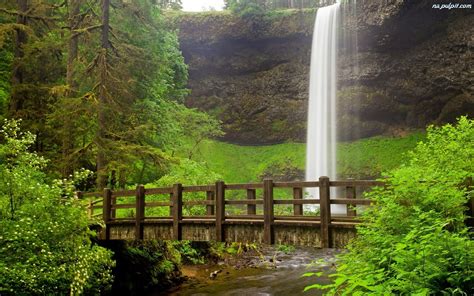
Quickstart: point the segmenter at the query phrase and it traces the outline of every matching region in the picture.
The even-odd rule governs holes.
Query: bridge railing
[[[377,186],[384,186],[384,182],[368,180],[331,181],[328,177],[321,177],[318,181],[300,182],[275,182],[268,178],[261,183],[229,184],[219,181],[212,185],[196,186],[184,186],[180,184],[175,184],[171,187],[157,188],[146,188],[142,185],[137,186],[135,190],[113,191],[107,188],[101,193],[77,193],[78,197],[89,198],[88,211],[90,218],[102,217],[105,225],[125,223],[135,223],[135,239],[143,239],[143,228],[145,223],[172,223],[173,237],[177,240],[181,239],[181,224],[186,223],[214,224],[215,228],[217,241],[224,241],[224,224],[263,224],[263,241],[269,244],[273,243],[274,233],[273,229],[274,225],[296,225],[320,227],[321,241],[321,247],[329,247],[330,243],[329,232],[331,227],[353,227],[360,222],[357,220],[356,205],[368,205],[372,202],[367,199],[357,198],[357,193],[362,188]],[[206,206],[205,215],[199,215],[183,216],[183,208],[187,206]],[[169,216],[155,216],[145,215],[147,208],[169,207]],[[281,199],[275,199],[274,195],[277,188],[291,189],[293,198]],[[292,205],[292,215],[275,215],[275,205]],[[226,206],[245,205],[246,213],[242,215],[231,214],[226,212]],[[200,192],[205,194],[206,198],[201,200],[183,200],[183,193]],[[236,190],[244,191],[247,199],[226,199],[226,193]],[[331,213],[331,205],[346,205],[347,215],[336,215]],[[319,198],[304,198],[305,188],[319,188]],[[319,205],[319,215],[304,215],[306,211],[304,205]],[[121,209],[129,209],[134,211],[133,216],[127,217],[117,217],[116,212]],[[152,195],[170,196],[165,201],[147,200]],[[123,197],[134,197],[133,203],[117,203],[117,199]],[[346,189],[336,191],[342,195],[331,198],[331,187]],[[262,205],[263,209],[259,215],[257,212],[257,205]],[[257,190],[263,192],[262,198],[257,198]],[[105,239],[108,239],[106,226]]]

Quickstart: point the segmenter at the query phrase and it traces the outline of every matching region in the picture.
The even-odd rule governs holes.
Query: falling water
[[[311,181],[317,180],[321,176],[327,176],[333,179],[336,177],[336,74],[337,32],[338,18],[340,3],[335,4],[318,9],[315,23],[312,47],[310,75],[309,103],[308,114],[307,152],[306,157],[306,180]],[[311,188],[306,191],[310,197],[318,197],[319,193],[317,188]],[[336,209],[332,208],[338,212],[344,211],[344,209]]]

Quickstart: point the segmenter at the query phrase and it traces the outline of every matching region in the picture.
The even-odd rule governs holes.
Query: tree
[[[14,54],[12,64],[11,83],[9,99],[8,117],[17,118],[22,118],[23,122],[36,137],[35,149],[42,151],[51,147],[50,135],[45,125],[47,115],[50,111],[50,92],[57,82],[63,75],[61,68],[62,63],[61,46],[59,40],[60,32],[57,25],[59,11],[61,7],[59,1],[26,1],[20,0],[15,3],[9,2],[0,9],[3,21],[0,26],[0,31],[3,40],[6,40],[8,45],[11,40]]]
[[[77,85],[75,71],[75,64],[78,57],[79,43],[79,35],[77,31],[80,27],[80,16],[81,0],[70,0],[68,4],[68,24],[69,30],[68,51],[66,77],[67,90],[65,94],[67,98],[74,96],[77,90]],[[62,152],[63,164],[61,169],[63,177],[68,177],[73,171],[73,166],[70,165],[72,161],[71,155],[74,147],[73,138],[73,128],[72,119],[69,115],[64,118],[64,130],[62,140]]]
[[[97,157],[97,186],[99,190],[105,187],[107,182],[107,161],[105,147],[104,147],[106,139],[106,110],[110,95],[108,89],[109,71],[108,58],[110,46],[109,35],[110,25],[109,27],[110,17],[109,15],[110,11],[110,0],[102,0],[102,15],[101,50],[98,56],[98,62],[100,75],[98,87],[99,88],[98,103],[98,127],[96,139],[96,143],[98,148]]]
[[[18,12],[16,13],[17,17],[16,18],[18,27],[15,31],[15,59],[17,60],[21,59],[24,55],[24,51],[23,47],[27,40],[27,35],[22,27],[27,26],[28,20],[27,16],[28,8],[28,0],[17,0]],[[15,67],[13,73],[13,84],[23,84],[23,72],[21,64],[18,63]],[[23,98],[17,97],[11,101],[11,107],[10,105],[11,112],[17,112],[23,105]]]
[[[271,10],[281,9],[308,8],[313,8],[323,6],[329,3],[323,3],[319,0],[225,0],[225,8],[229,9],[237,14],[242,15],[253,15],[257,14]]]
[[[118,5],[106,16],[106,3],[102,2],[100,19],[85,7],[80,14],[80,23],[76,25],[77,29],[71,31],[69,39],[71,45],[73,35],[79,37],[81,42],[76,63],[69,61],[68,72],[77,82],[73,90],[69,85],[74,81],[59,87],[68,90],[59,101],[50,117],[51,128],[63,137],[63,158],[55,160],[64,168],[74,169],[83,166],[92,169],[97,169],[97,186],[103,187],[118,175],[120,180],[125,180],[130,170],[135,170],[136,162],[151,162],[162,166],[168,157],[163,152],[157,137],[166,138],[171,129],[165,128],[171,124],[163,120],[163,113],[168,100],[181,101],[183,96],[187,94],[185,88],[187,76],[187,69],[178,47],[175,33],[168,30],[162,20],[157,7],[151,5],[146,1],[133,1]],[[78,70],[69,71],[74,67]],[[109,27],[108,33],[104,28]]]
[[[48,169],[52,175],[66,177],[82,167],[96,171],[96,187],[100,188],[120,180],[120,185],[151,178],[158,178],[167,172],[169,165],[180,148],[176,143],[187,136],[184,123],[172,117],[187,118],[199,116],[197,111],[189,112],[183,105],[183,99],[187,94],[187,67],[180,51],[176,34],[165,22],[158,2],[139,0],[117,2],[112,5],[111,1],[55,0],[27,1],[27,12],[23,13],[17,3],[8,2],[0,12],[1,20],[0,41],[5,40],[23,54],[14,56],[12,76],[22,76],[22,83],[14,79],[11,88],[9,106],[19,106],[10,108],[9,117],[22,118],[24,126],[37,136],[33,149],[51,160]],[[210,125],[200,129],[199,135],[218,135],[211,130],[218,129],[218,122],[208,118],[202,122]],[[27,34],[20,47],[15,40],[18,30]],[[18,16],[26,19],[21,25],[17,21]],[[168,1],[166,5],[179,4],[179,1]]]
[[[153,0],[154,4],[157,5],[163,9],[181,10],[182,8],[182,1],[180,0]]]

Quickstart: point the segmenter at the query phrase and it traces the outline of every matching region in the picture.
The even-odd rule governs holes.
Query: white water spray
[[[311,181],[316,181],[322,176],[327,176],[334,180],[336,176],[336,68],[337,42],[337,32],[340,3],[335,4],[318,9],[315,23],[312,47],[311,60],[307,138],[306,169],[306,180]],[[317,198],[319,194],[318,188],[309,188],[307,191],[309,197]],[[345,207],[332,207],[334,213],[345,213]]]

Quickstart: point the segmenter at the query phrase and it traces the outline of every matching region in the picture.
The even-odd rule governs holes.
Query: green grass
[[[205,162],[209,169],[223,176],[224,181],[231,183],[257,181],[259,176],[269,164],[290,159],[296,167],[304,168],[305,149],[305,145],[300,143],[288,143],[264,146],[244,146],[215,141],[205,141],[200,145],[196,154],[195,160]]]
[[[375,137],[361,140],[350,143],[343,143],[338,146],[338,173],[342,176],[356,178],[378,177],[385,172],[397,167],[406,160],[408,151],[414,149],[417,143],[425,139],[425,133],[417,132],[404,137]]]
[[[259,181],[259,177],[269,165],[281,163],[289,163],[293,166],[303,170],[305,166],[305,151],[306,145],[302,143],[288,143],[264,146],[244,146],[209,140],[202,143],[193,159],[205,163],[209,169],[223,176],[225,182],[233,183]],[[406,152],[414,148],[417,143],[424,139],[424,133],[419,132],[403,137],[377,137],[359,140],[354,142],[340,143],[338,147],[338,171],[341,178],[378,178],[382,173],[400,165],[406,157]]]
[[[284,167],[291,166],[303,170],[305,166],[305,151],[306,145],[302,143],[288,143],[264,146],[244,146],[209,140],[201,143],[194,155],[194,160],[201,162],[210,170],[222,176],[225,182],[232,183],[259,182],[263,172],[269,167],[280,164]],[[377,137],[338,144],[338,165],[339,179],[349,178],[364,179],[378,178],[382,173],[397,167],[406,159],[408,151],[414,148],[418,142],[425,139],[425,134],[420,132],[403,137]],[[169,216],[169,207],[159,207],[147,210],[146,216]],[[292,193],[291,189],[277,188],[274,193],[276,199],[291,197]],[[244,199],[247,192],[240,190],[226,192],[226,198],[233,199]],[[282,215],[292,213],[292,206],[280,205],[275,208],[275,215]],[[186,215],[205,214],[205,206],[195,207],[184,209]],[[245,206],[229,206],[225,209],[231,214],[243,214],[246,210]],[[116,217],[133,217],[135,211],[131,209],[118,209]],[[184,199],[201,200],[205,199],[205,193],[186,193]],[[117,200],[118,204],[134,202],[135,197],[122,197]],[[169,194],[150,197],[155,201],[169,201]],[[257,214],[262,214],[262,205],[257,205]],[[262,196],[263,192],[260,188],[257,192],[257,196]],[[318,212],[305,214],[317,216]],[[208,181],[203,183],[213,183]]]

